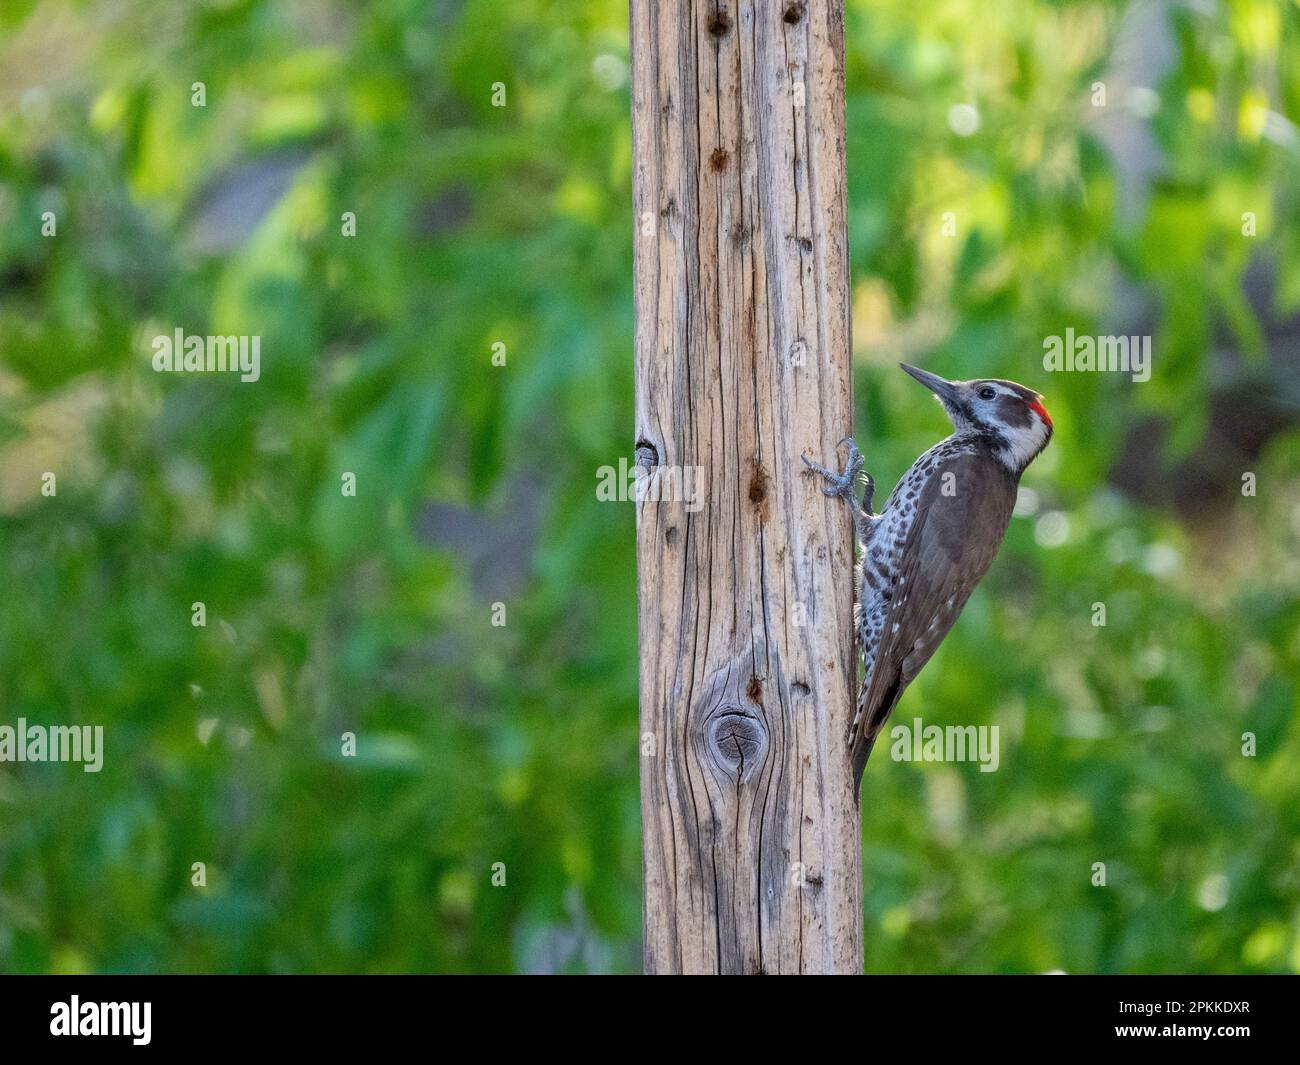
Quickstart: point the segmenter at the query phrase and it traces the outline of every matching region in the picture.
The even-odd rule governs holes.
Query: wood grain
[[[650,498],[638,503],[641,773],[645,889],[644,966],[649,973],[860,973],[862,964],[860,837],[846,742],[857,682],[852,640],[852,551],[850,517],[840,501],[826,498],[798,457],[832,458],[838,441],[851,433],[850,299],[847,255],[842,1],[709,3],[632,0],[637,462],[644,469],[700,469],[702,499]]]

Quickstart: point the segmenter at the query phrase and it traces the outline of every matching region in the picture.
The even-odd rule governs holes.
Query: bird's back
[[[1014,505],[1018,480],[975,438],[952,436],[925,452],[897,485],[864,546],[858,631],[867,672],[854,721],[852,741],[855,780],[860,776],[875,738],[904,691],[936,650],[1000,548]]]

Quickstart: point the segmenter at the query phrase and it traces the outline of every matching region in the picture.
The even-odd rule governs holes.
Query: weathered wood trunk
[[[660,470],[638,507],[641,758],[645,893],[644,964],[648,972],[729,973],[860,972],[862,963],[860,837],[846,742],[854,696],[851,516],[800,463],[800,455],[829,460],[852,426],[844,116],[842,0],[685,3],[680,0],[632,0],[635,251],[637,464]]]

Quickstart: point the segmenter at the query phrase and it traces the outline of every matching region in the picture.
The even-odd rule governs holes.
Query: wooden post
[[[852,432],[850,305],[847,250],[842,0],[728,0],[724,3],[632,0],[637,460],[647,497],[638,503],[641,773],[645,892],[645,970],[670,973],[860,973],[863,955],[859,824],[846,743],[857,679],[852,642],[852,551],[850,514],[800,462],[800,455],[833,462],[838,441]]]

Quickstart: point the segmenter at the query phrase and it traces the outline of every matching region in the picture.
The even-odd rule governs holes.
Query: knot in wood
[[[713,759],[719,768],[739,782],[749,778],[762,763],[766,755],[768,744],[767,728],[762,718],[751,710],[735,705],[723,705],[711,714],[705,726],[706,742]]]
[[[658,450],[649,440],[639,439],[635,446],[635,465],[648,470],[653,470],[659,466]]]

